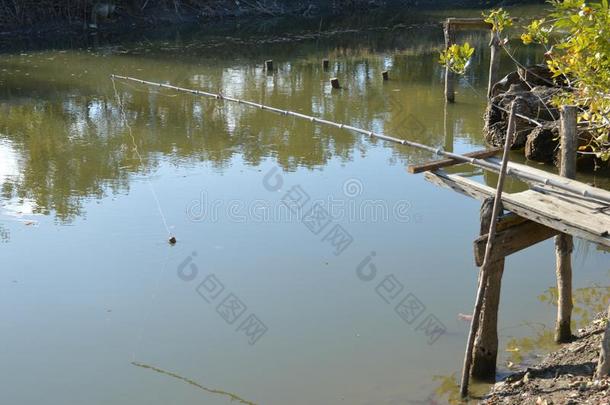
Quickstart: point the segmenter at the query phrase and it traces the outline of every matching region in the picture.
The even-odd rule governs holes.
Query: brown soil
[[[565,345],[559,350],[550,354],[537,366],[511,375],[503,381],[495,384],[491,391],[482,404],[493,405],[503,404],[514,405],[520,404],[552,405],[583,404],[610,405],[610,378],[599,380],[593,377],[599,355],[600,345],[604,329],[603,313],[585,329],[579,330],[573,342]]]

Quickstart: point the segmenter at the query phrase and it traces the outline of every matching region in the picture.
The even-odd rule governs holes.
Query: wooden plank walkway
[[[610,208],[607,204],[583,197],[556,190],[551,187],[542,185],[532,185],[529,190],[517,193],[504,193],[502,200],[506,209],[522,217],[558,231],[591,241],[610,248]],[[495,194],[495,189],[465,177],[455,174],[450,174],[440,170],[425,173],[425,178],[433,183],[453,190],[480,200],[490,197]],[[567,182],[573,182],[584,190],[592,187],[581,183],[544,172],[548,176],[554,176]],[[524,165],[512,164],[513,167],[525,168],[529,171],[542,171]]]

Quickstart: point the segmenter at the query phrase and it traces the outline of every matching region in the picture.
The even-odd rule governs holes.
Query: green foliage
[[[583,0],[551,0],[552,11],[547,18],[534,20],[526,27],[526,31],[521,37],[525,44],[537,43],[547,47],[547,63],[554,76],[565,80],[568,84],[569,90],[553,101],[558,105],[577,105],[580,109],[579,120],[580,126],[588,131],[590,135],[587,145],[581,147],[581,150],[589,150],[605,161],[610,160],[610,144],[608,140],[610,129],[610,12],[608,0],[587,3]]]
[[[540,44],[546,48],[547,65],[555,78],[567,84],[566,89],[552,100],[554,106],[573,105],[579,108],[578,120],[581,131],[587,133],[586,144],[580,147],[581,152],[593,153],[604,161],[610,160],[610,15],[609,0],[594,2],[586,2],[582,0],[549,0],[553,8],[547,17],[530,21],[520,39],[527,45],[534,43]],[[458,74],[463,74],[474,51],[467,43],[463,45],[453,45],[441,54],[440,63]],[[492,25],[492,30],[498,34],[511,27],[513,23],[509,13],[500,8],[483,15],[486,21]]]
[[[474,53],[474,48],[467,42],[462,45],[454,44],[452,45],[444,51],[440,53],[440,58],[439,63],[444,66],[447,67],[457,74],[464,74],[468,66],[470,59]]]
[[[484,21],[492,25],[492,30],[495,32],[500,33],[509,28],[514,24],[508,12],[501,8],[492,10],[488,14],[482,13]]]

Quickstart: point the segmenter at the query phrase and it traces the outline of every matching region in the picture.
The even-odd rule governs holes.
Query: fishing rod
[[[259,109],[274,112],[286,116],[290,116],[306,120],[315,123],[334,127],[362,134],[371,137],[428,151],[436,155],[496,172],[501,172],[501,164],[477,158],[470,157],[446,151],[441,148],[437,148],[417,142],[399,138],[359,128],[346,124],[335,122],[296,112],[236,98],[217,93],[213,93],[200,90],[192,89],[144,80],[131,77],[112,74],[111,80],[117,79],[191,94],[245,105]],[[541,176],[537,174],[524,171],[524,170],[508,166],[506,174],[529,182],[539,183],[569,192],[577,195],[594,199],[610,205],[610,192],[583,184],[578,184],[567,179],[565,181]]]

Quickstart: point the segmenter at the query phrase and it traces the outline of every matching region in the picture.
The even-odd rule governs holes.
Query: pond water
[[[399,136],[463,153],[485,147],[481,136],[488,52],[483,33],[463,34],[478,49],[470,71],[459,83],[456,105],[444,105],[441,67],[436,62],[444,41],[438,23],[443,16],[478,15],[478,10],[416,13],[407,10],[338,19],[231,23],[110,38],[92,37],[66,42],[11,43],[0,56],[0,300],[2,344],[0,373],[3,403],[227,404],[232,400],[260,404],[439,404],[454,399],[468,325],[459,315],[472,310],[477,273],[472,256],[472,242],[478,232],[479,202],[429,184],[421,175],[408,175],[405,165],[433,158],[427,153],[251,108],[109,79],[112,73],[226,94]],[[554,254],[551,240],[507,259],[500,313],[499,376],[509,372],[509,366],[527,364],[540,352],[552,349]],[[583,322],[606,301],[610,256],[590,243],[577,241],[574,282],[577,289],[577,319]],[[539,50],[514,47],[515,56],[527,64],[537,61]],[[493,184],[495,179],[461,166],[477,179]],[[276,72],[268,76],[262,64],[273,58]],[[344,88],[333,92],[328,81],[335,75]],[[331,60],[329,72],[322,69],[323,58]],[[390,81],[381,80],[381,71],[389,70]],[[174,247],[166,241],[171,234],[178,239]],[[607,187],[606,179],[587,178]],[[519,9],[530,16],[535,9]]]

